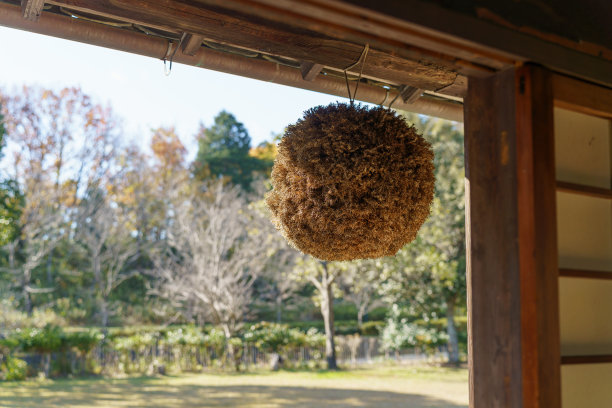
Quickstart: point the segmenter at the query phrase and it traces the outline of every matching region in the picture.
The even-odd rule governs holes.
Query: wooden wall
[[[567,356],[599,356],[612,355],[612,279],[602,279],[561,276],[559,283],[559,306],[561,354],[566,357],[561,373],[562,389],[562,403],[564,408],[596,408],[612,406],[612,363],[567,364]],[[559,266],[563,273],[563,269],[606,272],[612,277],[612,200],[570,192],[557,191],[557,219]],[[558,108],[554,108],[556,180],[606,189],[612,188],[612,129],[611,120]]]

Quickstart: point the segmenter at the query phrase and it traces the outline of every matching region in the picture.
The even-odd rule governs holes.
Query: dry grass
[[[204,374],[157,378],[101,379],[76,380],[32,381],[21,383],[0,384],[0,407],[92,407],[96,408],[103,407],[209,407],[272,408],[279,407],[296,408],[327,407],[335,408],[356,407],[395,408],[401,407],[422,408],[462,408],[468,405],[466,370],[429,367],[384,367],[335,372],[262,372],[243,374]]]

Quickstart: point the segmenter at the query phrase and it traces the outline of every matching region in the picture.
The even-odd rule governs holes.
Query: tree
[[[334,298],[334,283],[341,272],[341,263],[330,263],[326,261],[321,261],[309,256],[302,259],[296,266],[294,278],[300,281],[307,281],[313,284],[317,291],[317,296],[316,303],[319,303],[321,312],[324,322],[325,333],[326,339],[325,348],[327,368],[334,371],[338,368],[336,359],[333,304]]]
[[[228,187],[217,182],[209,187],[208,197],[198,196],[182,197],[177,203],[169,230],[166,245],[153,255],[154,268],[151,272],[154,278],[150,292],[168,301],[187,315],[196,316],[199,321],[210,321],[222,327],[227,339],[233,336],[242,324],[252,299],[252,286],[264,267],[266,242],[261,240],[260,229],[257,228],[258,216],[250,210],[236,187]]]
[[[246,190],[250,189],[254,172],[264,171],[267,163],[249,154],[251,139],[244,125],[240,122],[229,112],[221,111],[214,119],[213,127],[206,128],[201,124],[197,135],[199,147],[193,168],[194,174],[199,180],[205,180],[209,178],[221,178]]]
[[[264,276],[266,278],[265,287],[262,291],[265,298],[274,303],[276,310],[276,317],[277,323],[282,323],[282,314],[283,304],[297,292],[301,286],[300,282],[292,278],[292,271],[300,254],[288,245],[286,240],[275,230],[270,233],[274,235],[268,250],[269,256],[266,265]]]
[[[464,305],[466,292],[464,172],[463,135],[456,127],[449,122],[411,115],[409,119],[414,122],[432,144],[435,155],[436,188],[430,216],[423,226],[416,240],[402,249],[395,258],[387,261],[384,276],[389,278],[383,288],[393,303],[408,299],[413,310],[430,315],[442,311],[447,319],[447,332],[449,339],[449,359],[451,363],[459,363],[458,343],[455,316],[457,308]]]
[[[126,271],[125,267],[135,258],[138,249],[123,220],[119,217],[117,207],[113,208],[102,191],[92,188],[79,204],[78,214],[77,239],[85,249],[90,260],[93,277],[93,289],[99,311],[101,327],[107,327],[111,312],[110,295],[121,283],[137,274],[136,270]]]
[[[339,285],[343,291],[344,297],[355,305],[357,309],[358,325],[361,328],[363,324],[363,318],[371,310],[384,304],[378,296],[377,298],[382,270],[379,260],[367,259],[369,260],[357,260],[345,263],[345,267],[339,281]]]
[[[53,288],[37,288],[32,285],[32,272],[40,265],[43,260],[55,247],[64,234],[62,230],[63,218],[52,203],[52,198],[46,195],[46,191],[36,190],[28,191],[24,207],[21,211],[16,234],[12,234],[12,238],[6,246],[8,251],[8,269],[15,282],[15,286],[21,294],[26,312],[31,316],[33,309],[32,294],[41,293],[48,293]]]

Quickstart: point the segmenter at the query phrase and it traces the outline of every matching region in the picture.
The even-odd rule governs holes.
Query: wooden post
[[[519,407],[560,408],[560,352],[558,304],[556,217],[552,87],[549,73],[542,68],[525,66],[503,71],[488,78],[470,79],[465,104],[466,187],[467,207],[466,221],[468,266],[468,312],[470,383],[470,408]]]

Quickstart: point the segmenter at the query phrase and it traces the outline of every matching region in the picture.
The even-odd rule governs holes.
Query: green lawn
[[[0,383],[0,407],[38,408],[60,407],[254,407],[322,408],[361,407],[390,408],[402,407],[419,408],[467,408],[468,400],[467,373],[466,369],[455,369],[432,367],[403,367],[395,366],[359,369],[337,372],[260,372],[241,374],[200,374],[149,378],[56,380],[52,381],[30,381],[19,383]]]

